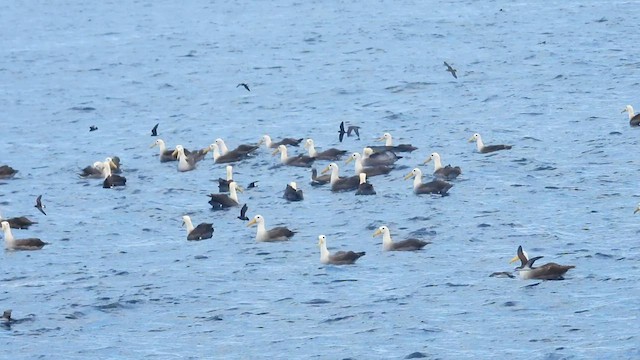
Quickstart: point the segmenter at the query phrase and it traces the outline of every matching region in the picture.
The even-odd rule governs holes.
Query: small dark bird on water
[[[445,61],[444,64],[447,68],[446,71],[451,73],[453,77],[457,79],[457,75],[456,74],[457,70],[453,68]]]
[[[159,123],[158,123],[152,128],[151,132],[151,136],[158,136],[157,131],[157,129],[159,125]]]
[[[90,132],[98,130],[98,127],[94,125],[91,125],[90,128]]]
[[[254,181],[250,183],[247,187],[248,189],[251,188],[256,188],[257,186],[257,182],[259,181]]]
[[[250,88],[249,88],[248,84],[244,83],[240,83],[235,87],[239,87],[241,86],[245,88],[246,90],[250,92]]]
[[[39,195],[36,200],[36,204],[35,207],[41,212],[45,215],[47,215],[43,209],[44,208],[45,208],[41,201],[42,195]]]
[[[341,122],[339,130],[339,141],[342,142],[345,134],[349,137],[350,137],[352,133],[356,133],[354,134],[358,137],[358,141],[360,139],[359,132],[360,126],[348,126],[347,130],[345,130],[344,123],[345,122]]]
[[[244,204],[240,211],[240,215],[237,218],[244,221],[249,221],[249,219],[246,215],[248,208],[247,204]]]

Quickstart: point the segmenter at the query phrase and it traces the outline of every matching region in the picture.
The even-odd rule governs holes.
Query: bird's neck
[[[232,169],[229,165],[226,169],[226,180],[228,181],[232,180]]]
[[[112,175],[111,168],[109,163],[105,162],[103,165],[102,172],[105,179]]]
[[[476,141],[478,151],[482,151],[483,147],[484,149],[484,144],[481,138],[482,137],[478,137]]]
[[[385,142],[385,146],[393,146],[393,141],[391,137],[388,137]]]
[[[413,184],[414,189],[418,187],[422,184],[422,179],[421,181],[422,176],[421,175],[417,175],[414,177]]]
[[[393,243],[392,239],[391,238],[390,233],[388,230],[383,232],[383,248],[386,250],[390,249],[392,247]]]
[[[159,142],[158,147],[159,145],[160,153],[161,154],[162,154],[167,150],[166,147],[165,143],[163,142]]]
[[[330,254],[327,248],[326,243],[324,243],[320,245],[320,253],[321,251],[320,261],[323,263],[328,263]]]
[[[317,156],[317,152],[314,146],[315,145],[309,145],[308,148],[308,152],[310,157],[315,157]]]
[[[238,202],[237,192],[235,186],[230,186],[229,188],[230,194],[230,198],[235,201]]]
[[[338,181],[339,177],[339,171],[337,168],[333,168],[330,175],[330,183],[333,184],[337,181]]]
[[[287,151],[288,150],[284,149],[281,152],[280,156],[281,158],[281,162],[284,163],[287,161],[288,157]]]
[[[221,155],[218,147],[213,147],[213,155],[214,161],[218,159]]]
[[[194,227],[190,218],[186,218],[188,219],[184,219],[185,225],[186,225],[187,233],[187,234],[191,233],[194,229]]]
[[[632,106],[627,106],[627,110],[630,121],[635,115],[635,114],[634,110]]]
[[[357,175],[363,172],[364,171],[364,167],[362,163],[362,159],[359,157],[357,157],[354,162],[355,164],[355,174]]]
[[[6,242],[10,243],[14,242],[14,238],[11,231],[9,227],[8,226],[5,230],[4,228],[4,237]]]
[[[434,170],[436,171],[442,168],[443,167],[441,162],[440,158],[436,156],[435,158],[434,156]]]
[[[221,154],[225,155],[229,151],[224,141],[220,141],[219,146]]]
[[[256,239],[259,240],[263,239],[263,238],[266,234],[266,228],[264,222],[258,222],[257,224],[257,228]]]

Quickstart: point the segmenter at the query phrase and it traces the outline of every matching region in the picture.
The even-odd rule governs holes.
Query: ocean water
[[[637,184],[639,133],[620,112],[629,103],[639,108],[637,47],[639,36],[633,22],[640,10],[633,1],[450,1],[300,2],[140,1],[132,2],[26,1],[0,3],[0,162],[20,170],[14,179],[0,181],[0,210],[5,217],[26,215],[40,222],[29,230],[13,230],[16,237],[39,237],[50,244],[38,252],[4,252],[0,264],[0,306],[24,321],[0,328],[2,351],[10,359],[191,359],[214,358],[245,359],[401,359],[413,354],[433,359],[504,358],[526,359],[640,358],[638,220],[632,213],[639,200]],[[206,194],[217,192],[217,178],[224,176],[224,167],[208,157],[193,171],[179,174],[174,163],[159,163],[149,130],[158,122],[159,136],[172,147],[203,148],[221,136],[229,146],[257,142],[261,136],[313,138],[317,147],[360,151],[388,130],[398,143],[411,143],[419,149],[404,156],[391,174],[370,179],[379,195],[365,198],[309,186],[309,169],[276,166],[279,161],[263,147],[253,158],[234,165],[234,178],[243,186],[257,179],[259,186],[238,195],[249,207],[248,215],[263,214],[269,226],[287,225],[298,233],[287,243],[255,243],[255,230],[236,218],[239,210],[211,211]],[[447,196],[416,196],[403,176],[418,165],[428,175],[433,167],[420,165],[433,150],[464,170]],[[514,269],[508,262],[519,245],[545,261],[576,265],[562,281],[528,281],[489,277],[494,272]],[[100,180],[78,178],[79,169],[114,154],[122,159],[126,188],[102,189]],[[389,225],[396,240],[415,235],[433,243],[416,253],[381,252],[381,239],[370,236],[381,225]],[[346,249],[368,253],[353,266],[341,267],[320,265],[317,236],[325,233],[330,251]],[[214,237],[206,241],[188,242],[180,217],[188,213],[195,223],[214,222]],[[477,131],[488,144],[509,143],[514,149],[483,156],[466,140]],[[289,181],[296,181],[306,194],[303,202],[287,203],[281,193]],[[337,142],[339,122],[361,126],[361,138]],[[48,216],[40,215],[32,203],[42,193]],[[445,71],[444,60],[458,69],[458,80]],[[342,175],[353,168],[340,162]],[[246,81],[251,92],[235,86]],[[317,162],[318,171],[329,162]]]

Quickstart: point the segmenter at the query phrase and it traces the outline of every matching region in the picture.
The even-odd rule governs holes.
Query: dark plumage
[[[292,138],[285,138],[280,141],[276,142],[272,141],[271,137],[268,135],[264,135],[257,145],[263,144],[264,142],[268,149],[269,148],[277,148],[281,145],[298,147],[300,142],[302,142],[303,138],[296,139]]]
[[[90,166],[86,166],[79,175],[82,177],[87,178],[102,178],[103,176],[103,172],[102,168],[103,164],[102,162],[95,162],[94,164]]]
[[[360,183],[356,192],[355,195],[376,195],[376,191],[374,189],[373,185],[367,182],[367,177],[366,173],[360,173],[359,176]]]
[[[250,183],[249,184],[247,187],[248,188],[253,188],[257,187],[257,185],[258,181],[254,181]]]
[[[355,162],[355,173],[358,174],[365,173],[369,177],[388,174],[393,168],[385,165],[366,166],[368,167],[363,166],[362,156],[359,153],[355,152],[347,159],[346,163],[353,161]]]
[[[290,184],[287,184],[286,188],[285,188],[283,197],[287,200],[290,201],[301,201],[304,199],[303,192],[302,190],[297,188],[297,186],[295,182],[291,182]]]
[[[372,149],[368,147],[363,149],[362,164],[365,166],[393,165],[397,161],[403,157],[399,156],[394,152],[390,150],[386,150],[378,152],[376,152]]]
[[[98,127],[93,125],[91,125],[90,128],[90,130],[88,131],[92,132],[98,130]]]
[[[187,240],[199,240],[208,239],[212,237],[214,231],[213,224],[209,223],[200,223],[198,226],[194,227],[189,216],[185,215],[181,218],[183,218],[183,225],[187,225]]]
[[[557,280],[564,280],[563,275],[569,270],[576,267],[572,265],[560,265],[556,263],[548,263],[538,267],[533,267],[535,261],[536,261],[544,256],[540,256],[528,259],[521,246],[519,246],[517,252],[517,258],[512,259],[512,263],[516,259],[521,260],[521,265],[515,269],[519,271],[519,276],[523,279]]]
[[[5,179],[12,178],[18,171],[7,165],[3,165],[1,166],[0,167],[0,179]]]
[[[209,147],[213,152],[214,163],[231,163],[240,161],[246,159],[249,155],[249,153],[232,151],[229,151],[225,154],[221,154],[220,148],[218,144],[214,143]]]
[[[321,263],[325,264],[340,265],[350,265],[355,263],[358,259],[366,254],[365,252],[341,251],[332,254],[328,251],[326,243],[326,235],[319,235],[319,240],[318,245],[320,248],[321,255],[320,259]]]
[[[470,142],[476,142],[478,152],[483,153],[489,153],[501,150],[507,150],[512,148],[512,146],[510,145],[484,145],[484,144],[480,135],[480,134],[476,133],[467,141]]]
[[[457,72],[457,70],[453,68],[445,61],[444,64],[447,68],[446,71],[451,73],[453,77],[457,79],[456,70]]]
[[[159,125],[159,123],[157,123],[151,130],[151,136],[158,136],[157,129]]]
[[[461,173],[461,168],[457,166],[453,167],[450,165],[443,167],[441,161],[440,155],[436,151],[430,155],[430,157],[425,160],[423,164],[426,164],[433,160],[434,162],[434,176],[439,179],[448,180],[452,180],[458,177]]]
[[[309,152],[309,157],[314,158],[320,160],[338,160],[348,151],[344,150],[340,150],[335,148],[331,148],[320,152],[316,151],[313,139],[307,139],[304,146]]]
[[[213,210],[217,210],[232,207],[239,206],[239,203],[237,195],[237,191],[242,192],[241,188],[237,184],[236,182],[232,181],[229,185],[230,194],[213,194],[207,195],[211,198],[208,203],[211,205]]]
[[[38,250],[44,247],[47,243],[37,238],[15,239],[12,234],[10,227],[9,222],[5,221],[1,221],[1,226],[4,233],[5,248],[9,250]]]
[[[248,208],[247,204],[244,204],[241,209],[240,211],[240,215],[237,218],[244,221],[248,221],[249,219],[246,215]]]
[[[245,88],[246,90],[250,92],[250,88],[249,88],[248,84],[244,83],[239,83],[236,87],[236,88],[241,86]]]
[[[311,177],[311,185],[314,186],[319,186],[324,185],[330,182],[330,174],[318,176],[317,174],[317,170],[314,168],[312,168]]]
[[[444,196],[453,185],[445,181],[437,179],[431,181],[427,183],[422,183],[422,173],[420,169],[414,168],[410,173],[405,176],[405,180],[414,177],[413,188],[414,194],[439,194]]]
[[[43,209],[46,207],[42,204],[41,198],[42,200],[42,195],[39,195],[36,200],[36,204],[33,206],[35,207],[42,213],[45,215],[47,215]]]
[[[126,184],[126,177],[114,174],[113,174],[106,177],[103,182],[103,188],[111,188],[121,186],[125,186]]]
[[[276,150],[271,154],[275,155],[280,151],[280,160],[283,165],[301,167],[310,167],[316,159],[308,156],[298,155],[293,157],[289,157],[287,153],[287,149],[285,145],[279,145],[277,150]]]
[[[330,180],[331,185],[331,189],[333,192],[348,191],[356,190],[358,188],[360,181],[359,176],[345,177],[341,178],[339,175],[339,166],[335,163],[330,163],[322,172],[323,174],[327,172],[331,171]]]
[[[640,126],[640,114],[635,114],[634,111],[633,107],[631,105],[627,105],[625,109],[621,112],[628,112],[629,118],[629,123],[631,127],[635,127]]]
[[[5,219],[0,219],[0,221],[5,221],[9,223],[10,227],[10,228],[19,229],[28,229],[31,225],[36,224],[38,223],[33,221],[32,221],[26,217],[22,216],[21,217],[17,217]]]

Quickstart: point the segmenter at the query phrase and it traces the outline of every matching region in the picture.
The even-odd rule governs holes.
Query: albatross
[[[290,182],[285,188],[283,197],[287,200],[290,201],[301,201],[304,199],[303,192],[302,190],[297,188],[297,186],[296,182]]]
[[[303,138],[297,139],[289,138],[285,138],[280,141],[276,142],[272,141],[271,137],[268,135],[264,135],[258,143],[258,145],[260,145],[264,143],[268,149],[276,148],[280,145],[288,145],[298,147],[300,142],[302,142]]]
[[[476,142],[478,152],[483,153],[489,153],[501,150],[507,150],[512,148],[512,146],[510,145],[484,145],[484,144],[481,137],[479,133],[476,133],[472,135],[472,137],[467,141],[470,142]]]
[[[374,189],[373,185],[367,182],[367,177],[366,173],[360,173],[359,176],[360,183],[356,192],[355,195],[376,195],[376,191]]]
[[[244,144],[240,145],[233,150],[229,151],[223,139],[217,138],[215,141],[219,148],[221,155],[225,155],[229,153],[237,154],[238,156],[243,155],[246,157],[252,152],[258,149],[260,145],[252,145]]]
[[[394,151],[387,150],[376,152],[370,147],[366,147],[363,149],[362,160],[364,166],[388,165],[392,165],[400,159],[402,158],[402,156],[398,156]]]
[[[309,157],[314,158],[320,160],[338,160],[348,151],[344,150],[340,150],[335,148],[331,148],[320,152],[316,151],[314,141],[310,138],[306,140],[304,147],[308,150]]]
[[[387,226],[381,226],[373,233],[373,237],[378,237],[376,236],[382,235],[383,239],[383,250],[388,251],[411,251],[420,250],[430,242],[423,241],[418,239],[412,238],[397,242],[394,242],[391,237],[389,229]]]
[[[103,188],[111,188],[119,186],[126,186],[126,177],[115,174],[112,174],[111,165],[113,162],[112,158],[108,157],[103,163],[102,170],[104,179],[103,184]]]
[[[265,226],[265,221],[262,215],[257,215],[247,224],[247,228],[257,223],[257,227],[256,240],[259,242],[267,242],[284,241],[288,240],[295,235],[295,232],[290,230],[285,227],[277,227],[267,230]]]
[[[222,155],[219,147],[217,143],[212,143],[209,147],[210,150],[212,150],[214,162],[217,163],[231,163],[240,161],[245,159],[249,156],[245,153],[233,152],[229,152],[226,154]]]
[[[640,125],[640,114],[635,114],[634,111],[633,107],[631,105],[627,105],[625,109],[621,111],[623,112],[621,113],[628,112],[630,126],[635,127]]]
[[[189,215],[182,216],[183,222],[183,226],[186,225],[187,236],[187,240],[200,240],[212,238],[214,230],[213,224],[209,223],[200,223],[198,226],[194,227]]]
[[[239,206],[237,192],[242,192],[242,188],[234,181],[229,183],[229,190],[230,194],[218,193],[220,194],[213,194],[207,195],[212,198],[209,201],[210,206],[211,204],[213,210],[217,210],[232,207]]]
[[[433,173],[436,178],[440,178],[446,180],[452,180],[456,178],[461,174],[461,170],[459,166],[453,167],[450,165],[443,167],[441,161],[440,155],[436,152],[434,152],[424,161],[423,165],[424,165],[432,161],[434,162],[434,173]]]
[[[82,177],[87,178],[99,178],[103,177],[103,172],[102,170],[103,162],[98,161],[93,163],[93,165],[87,166],[85,167],[79,175]]]
[[[8,222],[11,228],[18,229],[28,229],[31,225],[36,224],[38,223],[33,221],[24,216],[9,218],[5,219],[0,216],[0,221],[4,221]]]
[[[330,176],[329,174],[317,176],[317,170],[314,168],[312,168],[311,175],[311,185],[314,186],[319,186],[324,185],[330,182]]]
[[[436,179],[424,184],[422,182],[422,173],[419,168],[415,168],[404,177],[405,181],[406,180],[414,177],[413,186],[413,190],[415,194],[436,194],[445,195],[448,191],[453,185],[453,184],[447,182],[442,180]]]
[[[1,224],[4,234],[5,248],[9,250],[38,250],[42,248],[47,244],[38,238],[16,239],[13,236],[10,227],[9,222],[3,220]]]
[[[0,167],[0,179],[8,179],[13,177],[18,171],[7,165],[3,165],[1,166]]]
[[[177,156],[173,155],[173,154],[175,150],[173,149],[167,149],[165,142],[161,139],[156,139],[155,142],[150,145],[150,148],[157,146],[159,147],[159,154],[160,162],[178,161],[176,160],[178,160]]]
[[[385,165],[381,165],[369,166],[367,167],[363,166],[362,157],[358,152],[354,152],[345,162],[347,164],[353,161],[355,165],[355,173],[356,175],[364,173],[369,177],[388,174],[392,169],[391,167]]]
[[[382,146],[368,146],[375,151],[384,151],[389,150],[397,152],[412,152],[418,148],[408,144],[393,145],[393,139],[391,134],[387,132],[383,134],[384,135],[376,140],[379,141],[384,141],[386,145]]]
[[[289,157],[287,153],[287,149],[285,145],[279,145],[277,149],[271,155],[276,155],[279,151],[280,155],[280,159],[281,163],[288,166],[305,167],[310,167],[314,161],[316,159],[308,156],[300,155],[293,157]]]
[[[322,175],[330,171],[331,172],[330,177],[331,190],[334,192],[343,191],[349,191],[357,189],[360,181],[359,176],[345,177],[340,178],[339,173],[339,168],[337,164],[332,162],[326,168],[322,170]]]
[[[318,235],[318,245],[320,249],[320,260],[322,264],[343,265],[351,265],[355,263],[358,259],[366,254],[365,252],[341,251],[331,254],[327,248],[325,235]]]
[[[186,155],[183,145],[177,145],[172,155],[177,156],[178,160],[177,171],[184,172],[194,170],[196,167],[196,158],[191,156]]]
[[[569,270],[576,267],[573,265],[560,265],[556,263],[548,263],[538,267],[533,267],[535,261],[544,257],[540,256],[528,259],[527,254],[523,251],[522,246],[518,246],[517,255],[509,262],[511,263],[520,260],[522,264],[516,268],[521,279],[562,280],[565,273]]]
[[[229,190],[229,183],[233,181],[233,169],[231,165],[227,165],[226,168],[226,179],[220,178],[218,178],[218,182],[219,192],[228,192]]]

